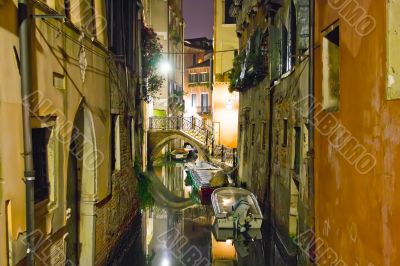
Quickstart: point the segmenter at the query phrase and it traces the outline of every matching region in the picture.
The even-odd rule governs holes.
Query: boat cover
[[[211,198],[212,203],[216,218],[225,218],[233,213],[232,206],[237,202],[244,199],[249,203],[250,207],[249,211],[253,216],[254,218],[258,218],[263,219],[262,213],[256,198],[250,191],[244,189],[233,187],[227,187],[225,188],[220,188],[215,190],[212,195]]]

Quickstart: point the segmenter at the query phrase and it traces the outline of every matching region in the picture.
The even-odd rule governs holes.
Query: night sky
[[[213,31],[213,12],[214,0],[183,0],[183,15],[186,23],[185,36],[186,39],[201,37],[207,37],[212,39]]]

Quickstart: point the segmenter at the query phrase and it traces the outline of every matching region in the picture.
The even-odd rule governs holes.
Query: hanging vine
[[[152,28],[149,28],[144,26],[142,32],[143,39],[142,42],[142,59],[143,77],[145,81],[144,98],[145,102],[149,102],[156,97],[164,81],[163,77],[157,73],[157,69],[160,61],[162,57],[162,46],[157,35]]]
[[[232,71],[230,75],[230,91],[244,91],[256,85],[260,82],[266,77],[267,73],[267,65],[265,53],[265,49],[262,49],[263,41],[263,36],[262,32],[259,28],[253,35],[250,39],[248,43],[246,48],[244,49],[234,58]]]

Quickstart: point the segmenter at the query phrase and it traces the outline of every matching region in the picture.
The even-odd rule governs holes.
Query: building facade
[[[138,207],[136,195],[137,183],[133,168],[135,157],[141,157],[142,132],[136,128],[142,121],[138,81],[139,44],[136,36],[139,22],[140,2],[124,1],[55,1],[29,1],[29,12],[35,15],[45,15],[44,19],[31,18],[32,90],[29,96],[31,130],[34,166],[36,175],[35,186],[35,229],[33,233],[36,239],[34,253],[37,264],[64,265],[90,265],[105,264],[113,260],[113,252],[117,243],[129,230],[137,214]],[[2,40],[0,76],[3,81],[1,86],[0,111],[2,129],[0,141],[0,265],[25,265],[27,231],[23,156],[22,110],[19,69],[18,7],[14,1],[1,1],[0,6],[0,35]],[[126,23],[121,14],[131,22]],[[65,19],[55,19],[62,14]]]
[[[370,1],[361,0],[352,2],[338,1],[318,1],[316,5],[315,48],[315,195],[316,235],[333,252],[332,260],[338,257],[342,264],[377,265],[395,265],[400,263],[399,249],[400,237],[396,230],[400,219],[398,193],[400,188],[398,181],[400,170],[397,160],[399,156],[399,96],[398,73],[399,69],[398,52],[399,37],[397,32],[400,22],[398,14],[400,6],[398,1]]]
[[[155,0],[143,0],[144,10],[144,21],[145,25],[153,29],[157,34],[160,40],[162,46],[163,58],[162,63],[167,69],[161,70],[161,74],[165,77],[165,82],[161,88],[158,96],[154,98],[149,107],[149,116],[157,115],[182,115],[184,107],[183,100],[184,66],[184,30],[185,24],[182,15],[182,0],[168,0],[163,1]]]
[[[214,3],[214,37],[213,76],[213,114],[215,138],[218,141],[215,143],[233,148],[236,148],[237,144],[238,125],[237,120],[239,98],[238,94],[229,90],[229,81],[228,77],[229,73],[232,69],[235,52],[239,47],[239,43],[235,33],[236,26],[234,17],[229,14],[229,8],[234,2],[230,0],[216,0]]]
[[[211,127],[213,126],[212,113],[212,87],[211,83],[212,63],[211,65],[212,57],[212,41],[204,38],[185,40],[185,67],[184,90],[184,100],[185,106],[184,117],[193,117]]]
[[[309,14],[308,1],[256,1],[235,1],[230,10],[231,14],[236,16],[236,33],[239,39],[240,49],[235,59],[234,66],[231,76],[231,87],[240,93],[239,114],[239,142],[238,146],[239,162],[239,183],[256,193],[271,226],[271,235],[274,244],[269,251],[271,265],[291,265],[297,262],[302,265],[311,264],[310,255],[301,251],[295,241],[304,232],[313,228],[312,196],[309,190],[310,181],[309,166],[308,125],[308,92],[309,88],[308,77],[308,20]]]

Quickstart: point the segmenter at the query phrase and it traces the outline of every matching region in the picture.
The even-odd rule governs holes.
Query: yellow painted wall
[[[386,101],[386,44],[386,5],[388,1],[364,0],[352,1],[376,21],[376,27],[369,33],[364,36],[360,35],[358,25],[342,15],[347,12],[340,13],[340,4],[348,1],[317,0],[316,51],[316,102],[322,102],[322,69],[321,32],[338,19],[340,24],[340,111],[329,114],[347,129],[351,134],[376,160],[376,165],[366,173],[362,173],[335,148],[333,140],[337,133],[327,135],[317,129],[315,139],[315,200],[316,230],[317,236],[323,240],[325,247],[330,248],[348,265],[400,265],[400,236],[398,229],[400,222],[400,165],[398,161],[400,157],[400,109],[398,100]],[[318,108],[316,122],[326,126],[328,120],[323,118],[327,113]],[[399,42],[393,47],[399,55]],[[343,145],[343,138],[338,143]],[[334,6],[335,1],[338,6]]]
[[[238,49],[239,45],[239,41],[236,35],[236,24],[223,24],[224,8],[224,0],[216,0],[214,3],[214,53],[213,71],[214,73],[213,100],[213,114],[214,126],[217,127],[220,122],[221,144],[231,147],[237,147],[238,115],[238,108],[239,102],[238,97],[233,97],[234,99],[232,109],[228,109],[226,106],[228,99],[232,97],[228,89],[230,83],[220,82],[215,82],[215,75],[226,72],[232,69],[234,55],[234,51],[224,52],[217,52],[220,51]]]
[[[110,104],[108,78],[109,74],[107,52],[101,45],[92,43],[87,37],[84,42],[86,53],[87,65],[85,82],[82,82],[78,56],[80,48],[79,41],[79,32],[55,20],[44,21],[36,20],[36,25],[32,25],[32,43],[33,91],[40,93],[42,102],[47,101],[46,105],[38,108],[36,114],[42,116],[57,116],[56,126],[61,128],[68,122],[72,124],[80,104],[84,102],[92,116],[95,145],[104,157],[95,169],[96,178],[82,186],[93,186],[93,200],[102,200],[110,194],[109,181],[110,175],[108,154],[109,144],[109,108]],[[21,241],[26,230],[25,217],[25,185],[23,181],[23,156],[22,123],[20,85],[20,78],[13,50],[14,45],[18,51],[17,20],[17,11],[15,1],[7,0],[0,7],[0,76],[0,123],[1,127],[0,136],[0,265],[7,265],[6,231],[5,201],[11,201],[10,215],[11,219],[10,237],[11,263],[16,264],[27,254]],[[59,131],[65,138],[58,138],[56,146],[59,151],[56,156],[54,178],[50,193],[50,202],[38,209],[36,213],[43,213],[36,222],[37,228],[46,229],[45,233],[54,234],[66,225],[66,204],[65,200],[70,133],[64,128]],[[65,81],[64,88],[56,88],[53,84],[53,72],[65,75]],[[34,109],[38,103],[35,99],[33,106]],[[42,13],[38,8],[33,12]],[[82,191],[87,191],[87,187],[82,187]]]
[[[215,0],[214,3],[214,51],[222,51],[227,50],[238,49],[239,45],[239,42],[236,36],[236,24],[223,24],[224,12],[224,0]],[[223,73],[232,69],[232,62],[234,58],[234,51],[228,51],[230,52],[216,53],[214,57],[214,74]]]

